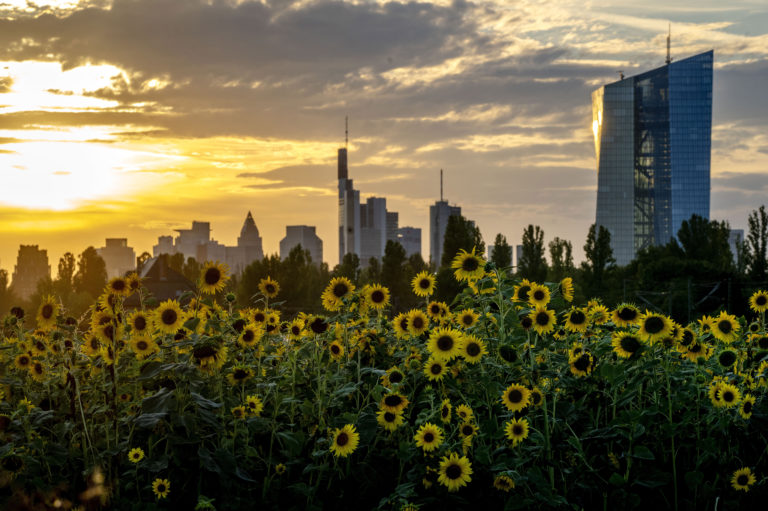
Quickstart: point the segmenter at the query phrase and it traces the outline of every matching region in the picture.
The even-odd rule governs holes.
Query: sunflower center
[[[479,268],[479,263],[476,258],[470,256],[466,258],[462,261],[462,270],[469,272],[473,272]]]
[[[534,404],[534,405],[538,405],[541,401],[542,400],[542,396],[538,391],[534,391],[531,395],[531,399]]]
[[[233,375],[236,380],[240,380],[246,378],[248,374],[246,370],[239,368],[235,370]]]
[[[722,320],[718,322],[718,329],[724,334],[729,334],[732,330],[733,329],[730,321],[726,320]]]
[[[462,321],[464,325],[469,326],[471,326],[473,323],[473,319],[474,319],[472,315],[467,314],[462,317]]]
[[[337,283],[333,288],[333,293],[337,298],[341,298],[347,294],[349,289],[347,285],[343,283]]]
[[[768,302],[768,297],[764,295],[760,295],[756,297],[755,301],[756,305],[761,306],[765,306]]]
[[[143,316],[137,316],[134,320],[133,325],[135,329],[140,331],[145,329],[147,325],[146,318]]]
[[[121,279],[116,279],[118,280],[113,281],[111,286],[113,290],[120,292],[124,290],[126,287],[126,283],[125,281]]]
[[[433,442],[435,438],[433,433],[429,432],[428,432],[424,434],[423,439],[425,443],[431,443]]]
[[[683,337],[681,343],[684,347],[690,344],[693,340],[693,333],[687,329],[683,331]]]
[[[430,370],[431,374],[435,375],[439,375],[442,371],[442,367],[440,364],[436,363],[430,367]]]
[[[166,325],[172,325],[178,320],[178,315],[176,311],[172,309],[167,309],[162,312],[161,317],[161,321]]]
[[[258,312],[254,314],[254,321],[258,323],[264,322],[266,320],[266,316],[265,314],[261,312]]]
[[[636,337],[628,336],[621,339],[620,344],[622,349],[627,352],[631,353],[635,353],[640,347],[640,343]]]
[[[521,436],[524,434],[524,430],[523,426],[519,424],[515,424],[512,429],[513,435],[516,436]]]
[[[645,322],[645,328],[648,333],[652,334],[656,334],[662,331],[665,325],[663,320],[657,316],[652,316],[647,318]]]
[[[266,290],[268,294],[274,294],[276,291],[275,286],[272,284],[267,284],[265,287]]]
[[[139,350],[142,351],[146,350],[149,346],[147,342],[143,340],[139,340],[136,345]]]
[[[340,351],[340,347],[339,346],[334,344],[335,345],[331,345],[331,352],[336,355],[337,353],[338,355]]]
[[[396,407],[400,405],[402,403],[402,399],[399,395],[393,394],[389,394],[391,395],[386,396],[384,400],[385,405],[392,407]]]
[[[579,325],[584,323],[586,321],[586,317],[584,313],[581,311],[573,311],[570,315],[570,322],[575,325]]]
[[[294,335],[299,335],[301,331],[300,327],[296,325],[293,325],[291,328],[291,333]]]
[[[408,322],[407,318],[402,318],[399,324],[399,325],[402,330],[406,330],[408,327]]]
[[[166,486],[162,483],[161,483],[157,485],[158,492],[162,493],[166,491]]]
[[[735,400],[735,396],[733,392],[729,390],[725,390],[722,394],[722,400],[727,403],[733,402]]]
[[[621,320],[626,321],[631,321],[635,319],[637,315],[636,311],[628,307],[622,307],[618,312],[618,316]]]
[[[204,280],[207,285],[214,285],[218,283],[221,279],[221,273],[219,269],[215,267],[212,267],[207,269],[204,275]]]
[[[411,322],[414,328],[418,330],[424,327],[424,321],[422,317],[418,316],[417,316],[413,318]]]
[[[725,367],[729,367],[735,363],[736,359],[736,354],[732,351],[725,351],[720,354],[719,361],[721,365]]]
[[[398,371],[393,371],[389,376],[389,381],[392,383],[398,383],[402,382],[403,378],[403,374]]]
[[[545,294],[543,290],[537,289],[533,294],[533,299],[537,301],[541,301],[545,299]]]
[[[737,479],[737,484],[739,484],[741,486],[746,486],[748,482],[749,479],[748,476],[741,474],[743,475],[739,475]]]
[[[447,406],[443,406],[441,410],[441,416],[442,418],[446,418],[450,412],[450,410]]]
[[[444,336],[439,337],[436,344],[440,351],[449,351],[453,348],[454,342],[453,337],[446,335],[442,335]]]
[[[752,405],[751,401],[745,401],[743,405],[743,410],[745,414],[748,414],[752,412]]]
[[[536,321],[537,325],[542,326],[546,326],[549,324],[550,318],[549,314],[545,311],[541,311],[536,314]]]
[[[385,295],[383,291],[376,289],[378,290],[374,290],[371,294],[371,300],[373,303],[378,304],[383,303],[385,299]]]
[[[434,315],[440,314],[441,310],[439,305],[435,304],[434,304],[430,306],[430,312]]]
[[[590,358],[588,354],[582,354],[574,363],[574,367],[578,370],[585,372],[589,367],[591,362]]]
[[[764,336],[758,340],[758,345],[760,349],[764,350],[768,349],[768,337]]]
[[[479,355],[481,351],[480,347],[477,343],[473,342],[472,342],[466,345],[466,352],[469,356],[474,357]]]
[[[520,300],[527,300],[529,295],[529,294],[531,287],[526,285],[519,288],[518,292],[518,296]]]
[[[701,352],[702,348],[703,347],[699,344],[698,343],[691,345],[689,349],[689,352],[693,353],[697,353]]]
[[[215,356],[217,352],[213,347],[209,346],[202,346],[204,347],[196,348],[193,352],[193,356],[198,359],[202,359]]]
[[[533,322],[531,318],[527,316],[526,316],[521,319],[521,327],[527,330],[531,327]]]
[[[429,279],[423,278],[425,279],[421,279],[418,283],[418,286],[422,289],[427,290],[425,289],[429,289],[431,282]]]
[[[470,425],[466,425],[462,427],[462,434],[465,436],[471,436],[474,431],[473,427]]]
[[[50,319],[53,315],[53,306],[49,304],[45,304],[42,308],[41,313],[44,319]]]
[[[523,397],[523,395],[521,391],[516,389],[512,389],[508,394],[508,400],[513,403],[518,403],[522,401]]]
[[[445,469],[446,477],[453,480],[460,478],[462,474],[462,468],[456,464],[452,464]]]

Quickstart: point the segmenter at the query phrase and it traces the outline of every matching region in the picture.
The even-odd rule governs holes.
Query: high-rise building
[[[134,249],[128,246],[126,238],[107,238],[104,247],[98,248],[96,250],[99,256],[104,260],[108,278],[123,276],[128,272],[136,270],[136,257]]]
[[[371,258],[379,258],[383,257],[387,239],[387,222],[388,216],[385,198],[371,197],[366,200],[366,204],[360,204],[360,250],[358,254],[361,262],[361,266],[367,266],[368,262]]]
[[[695,214],[709,219],[713,50],[674,62],[668,56],[666,65],[601,87],[592,93],[593,127],[598,173],[596,224],[609,229],[614,256],[620,266],[628,264],[638,251],[652,245],[665,244],[676,235],[682,223]]]
[[[405,250],[407,258],[408,257],[421,252],[421,228],[418,228],[405,226],[398,229],[397,241],[402,245]]]
[[[323,263],[323,242],[317,235],[315,226],[298,225],[296,226],[286,226],[286,235],[280,242],[280,256],[282,260],[286,260],[292,249],[299,245],[305,250],[308,250],[314,264],[319,265]]]
[[[348,178],[347,147],[338,149],[338,180],[339,202],[339,263],[341,263],[345,254],[349,253],[360,254],[360,202],[359,191],[353,189],[353,180]]]
[[[17,260],[12,277],[11,286],[14,293],[21,299],[26,300],[34,294],[40,281],[51,278],[51,268],[48,261],[47,250],[38,249],[38,245],[20,245],[18,253]]]
[[[457,206],[451,206],[447,201],[441,200],[436,202],[430,208],[430,260],[439,266],[441,264],[442,252],[444,243],[445,233],[449,216],[461,216],[461,207]]]

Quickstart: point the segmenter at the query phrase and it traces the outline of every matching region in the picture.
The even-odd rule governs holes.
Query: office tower
[[[399,212],[391,212],[387,211],[386,216],[386,241],[393,241],[398,242]]]
[[[405,226],[398,229],[397,241],[402,245],[405,250],[407,258],[408,257],[421,252],[421,228],[418,228]]]
[[[38,283],[42,280],[46,280],[51,278],[51,268],[48,261],[47,250],[40,250],[37,245],[20,245],[18,253],[17,260],[12,277],[11,286],[14,293],[21,299],[27,300],[36,292]]]
[[[296,226],[286,226],[286,235],[280,242],[280,258],[284,261],[296,246],[301,245],[303,250],[308,250],[314,264],[319,265],[323,263],[323,242],[317,235],[315,226],[298,225]]]
[[[353,189],[353,180],[348,178],[347,154],[347,147],[338,149],[338,180],[339,202],[339,263],[341,263],[345,254],[349,253],[360,254],[360,202],[359,191]]]
[[[430,208],[430,260],[439,266],[441,262],[445,233],[449,217],[454,215],[461,216],[461,207],[457,206],[451,206],[447,201],[441,200],[436,202]]]
[[[99,256],[104,260],[108,278],[123,276],[128,272],[136,270],[136,257],[134,249],[128,246],[126,238],[107,238],[104,247],[98,248],[96,250]]]
[[[360,250],[358,254],[361,262],[361,266],[366,267],[370,258],[380,259],[383,256],[387,238],[387,221],[386,198],[369,197],[365,204],[360,204]]]
[[[609,229],[614,256],[620,266],[628,264],[638,251],[652,245],[663,245],[676,235],[682,223],[695,214],[709,219],[713,50],[678,61],[672,62],[668,55],[667,64],[659,68],[603,86],[592,93],[593,127],[598,173],[596,224]]]

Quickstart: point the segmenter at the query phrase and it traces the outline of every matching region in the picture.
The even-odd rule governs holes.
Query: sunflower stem
[[[665,372],[668,408],[668,418],[670,426],[671,436],[670,440],[671,446],[672,476],[673,474],[674,502],[674,507],[675,511],[678,511],[678,486],[676,464],[675,428],[672,413],[672,407],[671,388],[669,372],[669,356],[665,355]]]

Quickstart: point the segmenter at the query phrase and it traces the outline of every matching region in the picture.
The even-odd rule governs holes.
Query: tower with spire
[[[348,164],[348,119],[345,117],[345,146],[338,149],[338,166],[337,175],[338,179],[339,229],[339,264],[341,264],[345,254],[349,253],[360,254],[360,201],[359,192],[353,188],[353,180],[349,179]]]
[[[240,234],[237,241],[237,247],[242,250],[244,266],[248,266],[251,262],[263,259],[264,255],[262,245],[262,239],[251,212],[249,210],[247,216],[244,222]]]

